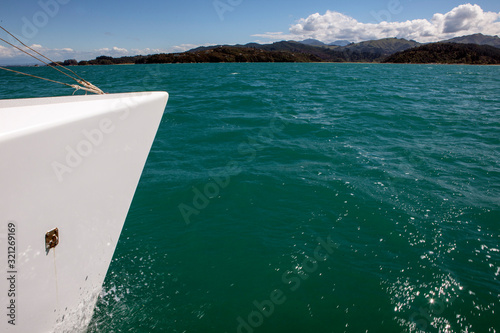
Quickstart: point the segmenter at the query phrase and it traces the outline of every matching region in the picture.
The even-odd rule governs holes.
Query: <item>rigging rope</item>
[[[82,78],[72,70],[53,61],[47,57],[30,47],[25,44],[20,40],[0,25],[0,28],[3,30],[25,47],[51,62],[50,64],[43,60],[13,44],[1,38],[0,40],[20,51],[32,57],[37,60],[67,76],[76,81],[80,85],[72,85],[65,83],[41,77],[17,71],[8,69],[4,67],[0,67],[1,69],[16,73],[48,81],[65,85],[73,88],[77,90],[82,90],[97,94],[104,94],[104,92],[96,86],[86,80]],[[55,67],[59,66],[75,75],[77,77],[74,77]],[[51,64],[53,64],[57,65],[55,66]]]
[[[61,84],[75,89],[75,91],[78,90],[82,90],[90,92],[97,93],[94,89],[88,88],[78,85],[74,84],[70,84],[58,81],[45,78],[22,72],[10,69],[3,67],[0,66],[0,70],[1,69],[19,74],[48,81],[51,82]]]

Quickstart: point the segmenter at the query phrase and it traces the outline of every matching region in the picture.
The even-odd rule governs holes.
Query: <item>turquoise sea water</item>
[[[77,72],[107,92],[162,90],[170,92],[168,105],[129,213],[89,330],[93,332],[494,332],[500,331],[500,88],[500,66],[468,66],[351,64],[171,64],[122,66],[76,67]],[[72,94],[70,89],[32,80],[0,74],[0,98]],[[35,74],[51,75],[47,68],[27,68]]]

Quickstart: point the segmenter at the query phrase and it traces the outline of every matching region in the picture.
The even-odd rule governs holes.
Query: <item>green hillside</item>
[[[487,45],[448,43],[433,43],[393,54],[383,61],[387,63],[428,63],[451,64],[500,64],[500,49]]]
[[[385,39],[374,40],[368,41],[352,44],[338,48],[338,50],[349,50],[353,52],[368,53],[373,53],[383,55],[388,55],[422,45],[417,42],[404,39],[392,38],[383,38]]]

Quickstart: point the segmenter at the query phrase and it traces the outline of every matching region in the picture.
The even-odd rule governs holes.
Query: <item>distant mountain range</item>
[[[89,65],[134,63],[138,64],[151,63],[180,63],[203,62],[399,62],[420,63],[424,62],[443,63],[500,64],[500,38],[496,36],[488,36],[480,34],[468,35],[436,43],[423,44],[410,40],[394,38],[389,38],[353,43],[343,40],[336,41],[330,44],[326,44],[314,39],[308,39],[300,42],[294,41],[284,41],[267,44],[250,43],[243,45],[218,45],[196,48],[181,53],[159,54],[144,56],[114,58],[102,56],[90,61],[80,61],[78,65]],[[66,64],[74,64],[75,60],[66,60]]]
[[[500,38],[497,36],[492,36],[484,35],[480,33],[470,35],[452,38],[452,39],[440,41],[440,42],[459,43],[468,44],[489,45],[497,47],[500,47]],[[330,45],[345,46],[351,44],[356,44],[346,40],[341,40],[328,44],[326,44],[318,40],[314,39],[305,39],[307,40],[300,41],[300,43],[317,46],[325,46]]]
[[[412,40],[409,41],[404,39],[390,38],[386,38],[384,39],[374,40],[370,41],[366,41],[358,43],[354,43],[336,48],[336,50],[348,50],[354,52],[377,54],[382,56],[386,56],[394,53],[415,47],[420,46],[421,44]]]
[[[480,33],[476,34],[453,38],[442,42],[454,43],[469,44],[485,45],[489,45],[495,47],[500,48],[500,38],[497,36],[492,36],[484,35]]]
[[[294,41],[286,41],[276,42],[272,44],[263,44],[251,43],[243,45],[218,45],[214,46],[200,47],[187,51],[193,53],[210,50],[223,47],[228,48],[234,47],[241,48],[254,48],[269,51],[284,51],[313,54],[317,56],[324,61],[340,61],[340,57],[348,61],[363,61],[362,59],[369,61],[374,61],[397,52],[422,45],[417,42],[394,38],[385,38],[385,39],[366,41],[358,43],[351,43],[347,41],[337,41],[328,45],[312,38],[300,42]]]
[[[326,44],[318,40],[314,39],[307,39],[305,40],[300,42],[300,43],[308,45],[319,46],[345,46],[350,44],[352,43],[347,40],[338,40],[328,44]]]

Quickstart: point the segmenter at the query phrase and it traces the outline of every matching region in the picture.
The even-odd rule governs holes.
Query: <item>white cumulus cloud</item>
[[[114,46],[115,47],[109,48],[103,48],[95,50],[94,53],[96,54],[100,53],[100,55],[104,55],[108,56],[117,57],[129,55],[129,51],[127,49]]]
[[[392,37],[411,39],[421,42],[432,42],[475,33],[482,33],[488,35],[500,35],[500,12],[485,12],[479,5],[465,4],[456,7],[444,14],[437,13],[430,19],[417,19],[400,22],[363,23],[345,14],[329,10],[323,15],[316,13],[301,19],[290,27],[288,34],[277,32],[255,35],[257,37],[263,37],[275,40],[282,39],[293,39],[297,40],[309,38],[317,39],[326,42],[332,42],[336,40],[348,40],[354,42]]]
[[[22,52],[10,46],[4,46],[0,45],[0,62],[5,65],[18,64],[42,64],[42,62],[37,60]],[[37,44],[33,44],[28,47],[42,54],[46,57],[55,61],[63,59],[68,59],[72,57],[75,53],[74,49],[68,48],[46,48],[41,45]],[[48,60],[33,52],[21,46],[20,48],[32,54],[45,62],[48,62]]]

